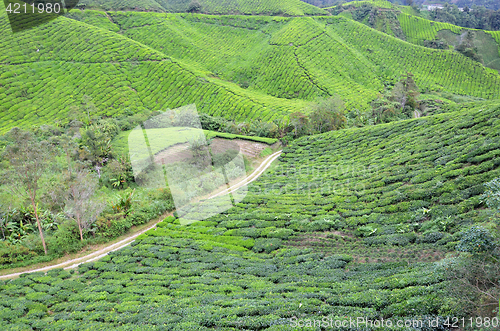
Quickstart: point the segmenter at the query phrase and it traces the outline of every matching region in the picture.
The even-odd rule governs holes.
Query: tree
[[[345,124],[346,119],[344,114],[345,106],[342,100],[337,96],[326,99],[323,99],[313,105],[311,110],[310,117],[310,121],[313,131],[317,133],[321,133],[341,129]]]
[[[489,231],[482,227],[478,226],[474,226],[464,231],[461,235],[461,239],[456,248],[457,251],[469,253],[473,255],[481,255],[485,253],[489,253],[494,251],[496,247],[495,241]]]
[[[309,118],[308,120],[307,116],[300,112],[295,112],[290,115],[290,123],[293,128],[293,132],[295,137],[298,137],[307,134],[308,130],[309,122]]]
[[[491,13],[489,21],[490,26],[492,30],[500,30],[500,10]]]
[[[90,161],[100,176],[100,170],[109,159],[111,157],[112,147],[111,141],[115,135],[119,132],[119,128],[112,118],[107,120],[101,120],[97,123],[93,124],[87,128],[83,135],[81,140],[82,144],[80,151],[80,160]]]
[[[500,252],[494,238],[487,229],[479,226],[473,226],[461,233],[461,239],[457,246],[457,250],[461,255],[453,260],[453,261],[447,268],[448,278],[454,282],[451,292],[458,298],[463,305],[471,310],[476,310],[476,314],[482,315],[491,310],[490,308],[498,305],[500,298]]]
[[[187,11],[187,12],[192,13],[196,13],[201,11],[202,7],[200,3],[196,0],[193,0],[189,5]]]
[[[14,193],[25,199],[29,200],[33,208],[39,232],[42,242],[45,254],[47,254],[47,249],[39,216],[38,205],[39,182],[41,178],[47,170],[53,157],[51,145],[44,141],[38,141],[30,132],[24,131],[18,128],[14,128],[7,134],[11,138],[13,142],[7,146],[4,153],[10,164],[10,168],[7,175],[10,186]]]
[[[5,233],[7,230],[7,218],[5,214],[6,213],[2,213],[4,212],[0,213],[0,230],[2,234],[2,236],[1,240],[6,240]]]
[[[411,73],[407,73],[407,76],[395,85],[392,91],[392,100],[398,102],[402,111],[405,111],[406,106],[409,106],[412,111],[418,107],[418,98],[420,94],[417,86],[415,82]]]
[[[67,180],[67,190],[65,198],[65,213],[70,217],[75,220],[78,226],[81,240],[83,243],[83,230],[89,228],[91,224],[95,221],[104,208],[104,203],[94,198],[95,193],[98,187],[98,180],[88,170],[84,169],[73,170],[71,164],[68,169]]]

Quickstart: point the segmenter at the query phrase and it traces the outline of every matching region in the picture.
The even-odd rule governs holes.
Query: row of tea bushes
[[[230,210],[210,218],[225,235],[243,236],[256,240],[273,238],[283,240],[285,245],[310,245],[321,242],[317,249],[332,251],[328,246],[350,249],[357,257],[384,260],[384,253],[373,255],[367,251],[388,247],[402,255],[395,258],[413,261],[419,258],[436,258],[454,249],[462,229],[472,224],[488,221],[491,212],[483,207],[482,194],[485,190],[484,183],[500,176],[500,105],[491,102],[488,106],[481,104],[455,112],[430,117],[359,129],[351,129],[322,135],[301,138],[285,148],[278,164],[270,170],[251,186],[245,199]],[[307,233],[319,233],[317,239]],[[322,239],[331,236],[332,241]],[[417,255],[419,250],[426,253]]]
[[[220,17],[201,15],[154,15],[150,17],[142,13],[111,13],[114,19],[126,28],[125,33],[129,38],[145,44],[165,54],[192,64],[202,71],[206,70],[219,78],[235,82],[241,86],[280,98],[310,100],[323,96],[337,94],[345,101],[348,108],[367,109],[368,105],[384,87],[384,82],[393,80],[410,72],[414,74],[417,84],[421,90],[441,90],[445,88],[455,94],[470,95],[485,98],[495,98],[499,95],[497,75],[480,64],[453,52],[422,48],[375,31],[361,24],[342,17],[264,18],[229,16]],[[461,79],[454,79],[455,74],[461,75]]]
[[[296,0],[272,0],[255,2],[251,0],[241,0],[234,2],[230,2],[222,0],[201,0],[197,1],[198,6],[193,7],[192,1],[184,0],[173,1],[159,0],[145,0],[135,1],[127,0],[123,1],[111,0],[83,0],[78,3],[77,8],[99,9],[109,11],[122,11],[171,12],[186,12],[190,11],[201,12],[207,14],[221,14],[262,15],[282,15],[293,16],[316,15],[323,15],[328,13],[315,6]]]
[[[199,111],[236,120],[249,120],[257,117],[262,120],[270,120],[303,108],[303,102],[284,102],[274,97],[249,91],[214,78],[207,77],[205,73],[184,62],[174,62],[163,53],[115,33],[116,27],[104,13],[87,11],[70,14],[87,23],[78,22],[68,18],[60,18],[37,29],[11,34],[7,16],[0,17],[0,31],[7,36],[0,41],[0,97],[3,101],[0,107],[0,118],[5,125],[1,129],[1,133],[15,126],[28,127],[32,125],[68,121],[70,113],[83,112],[86,95],[96,109],[92,115],[115,116],[130,112],[140,112],[145,109],[162,110],[195,103]],[[98,27],[89,26],[95,23]]]
[[[401,24],[401,27],[407,38],[407,41],[419,45],[424,46],[424,41],[428,41],[437,39],[437,35],[439,31],[444,30],[449,30],[458,35],[462,33],[462,28],[449,23],[431,21],[426,19],[402,13],[398,17]]]
[[[88,330],[98,328],[125,330],[140,328],[182,330],[190,329],[205,330],[295,330],[291,318],[338,319],[360,316],[370,317],[427,316],[450,313],[453,304],[447,297],[438,269],[420,264],[410,267],[399,264],[365,266],[346,270],[350,256],[325,256],[306,249],[281,250],[271,255],[237,251],[223,247],[209,240],[196,240],[170,237],[166,232],[163,236],[146,237],[135,242],[132,246],[112,253],[100,261],[81,265],[78,274],[61,270],[52,270],[48,274],[38,273],[26,274],[15,280],[0,283],[0,325],[6,330],[31,329],[58,330]],[[401,309],[410,299],[415,310],[409,314]]]

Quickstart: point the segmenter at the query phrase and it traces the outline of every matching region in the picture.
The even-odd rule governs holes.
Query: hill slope
[[[38,29],[12,34],[5,14],[0,19],[0,31],[4,37],[0,42],[0,100],[0,119],[2,123],[0,133],[14,126],[24,126],[68,120],[68,114],[73,111],[82,112],[84,107],[84,96],[88,95],[97,108],[97,114],[110,116],[126,112],[134,113],[146,109],[158,110],[177,107],[195,102],[201,112],[238,119],[249,119],[255,117],[269,120],[283,111],[283,115],[303,107],[303,101],[280,101],[264,94],[250,93],[237,86],[213,80],[196,70],[144,45],[112,32],[66,18],[60,18]],[[102,17],[95,16],[93,21],[99,21]]]
[[[422,91],[440,91],[489,99],[500,98],[500,77],[498,73],[456,52],[430,49],[405,42],[343,17],[325,17],[214,16],[195,14],[172,14],[98,11],[72,11],[69,18],[61,18],[38,29],[12,35],[5,14],[0,19],[0,31],[5,36],[0,43],[0,95],[5,102],[0,105],[0,118],[4,124],[2,132],[15,125],[25,126],[58,120],[67,121],[69,112],[83,111],[85,94],[90,97],[100,113],[109,116],[126,112],[136,112],[142,109],[160,110],[195,103],[200,111],[237,120],[282,118],[295,111],[306,111],[310,102],[322,97],[338,95],[344,100],[348,110],[370,111],[370,104],[384,88],[409,72],[413,73],[417,84]]]
[[[373,245],[390,245],[411,247],[417,243],[429,243],[427,237],[431,231],[441,240],[435,245],[420,248],[433,248],[437,250],[448,250],[453,248],[454,235],[469,224],[487,221],[488,211],[481,208],[482,204],[480,196],[485,190],[484,183],[500,176],[500,102],[481,104],[455,112],[359,129],[344,130],[322,135],[301,138],[283,150],[280,164],[266,174],[249,189],[249,194],[243,204],[224,215],[212,218],[222,227],[227,227],[228,221],[242,220],[240,235],[244,235],[246,227],[266,222],[279,228],[287,229],[289,235],[318,231],[341,231],[344,235],[362,238],[352,248],[349,242],[335,248],[350,254],[359,254],[361,258],[370,257],[370,252],[367,248]],[[438,226],[439,222],[444,222],[446,226]],[[360,250],[356,253],[357,244]]]
[[[449,295],[448,286],[455,286],[444,281],[443,268],[447,262],[431,263],[455,246],[459,229],[471,224],[488,221],[488,211],[481,208],[479,196],[484,190],[483,183],[500,175],[500,104],[492,104],[453,113],[302,138],[287,147],[277,166],[250,186],[248,196],[233,209],[205,221],[183,226],[169,217],[129,247],[113,253],[98,262],[82,265],[77,278],[62,270],[50,271],[48,275],[34,273],[9,282],[0,282],[0,325],[20,329],[85,329],[96,328],[126,330],[137,328],[184,330],[188,329],[215,330],[293,330],[294,317],[321,320],[325,318],[339,319],[360,316],[371,319],[396,319],[424,316],[433,320],[438,316],[460,315],[461,308]],[[284,244],[290,248],[275,250]]]
[[[498,98],[500,90],[500,76],[461,55],[447,51],[427,49],[415,46],[387,36],[353,21],[341,17],[323,18],[266,19],[231,17],[217,17],[182,15],[163,18],[153,18],[149,15],[112,13],[112,17],[122,28],[124,35],[173,57],[200,64],[210,71],[215,72],[223,79],[249,85],[253,89],[282,98],[297,98],[312,100],[319,96],[338,94],[352,107],[364,108],[383,87],[383,82],[412,71],[419,86],[423,90],[445,89],[449,92],[487,98]],[[446,77],[450,72],[462,77],[452,80]]]
[[[197,12],[208,14],[234,14],[257,15],[283,15],[292,16],[315,15],[324,15],[326,12],[316,7],[303,2],[299,0],[198,0],[201,7],[197,9]],[[79,8],[113,10],[111,11],[126,10],[151,11],[164,12],[187,12],[190,8],[192,0],[158,0],[122,1],[114,0],[110,1],[106,0],[81,0],[78,5]]]
[[[457,49],[468,37],[471,41],[465,44],[467,48],[476,49],[482,63],[489,68],[500,70],[500,31],[485,31],[460,27],[449,23],[437,22],[420,17],[411,7],[395,5],[385,0],[365,0],[345,3],[341,6],[333,7],[326,9],[334,14],[353,19],[377,30],[417,45],[442,49]]]

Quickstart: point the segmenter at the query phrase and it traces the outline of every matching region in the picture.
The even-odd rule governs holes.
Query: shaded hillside
[[[483,31],[461,27],[448,23],[431,21],[418,15],[424,15],[424,12],[416,12],[412,7],[395,5],[383,0],[366,0],[346,3],[326,9],[333,14],[355,20],[377,30],[414,44],[431,48],[448,50],[453,49],[476,61],[481,63],[490,68],[500,71],[500,31]]]

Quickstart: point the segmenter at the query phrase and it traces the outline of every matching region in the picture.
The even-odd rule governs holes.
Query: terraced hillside
[[[281,100],[259,93],[250,94],[238,86],[213,80],[192,68],[144,45],[112,32],[66,18],[60,18],[39,29],[12,34],[6,15],[0,15],[0,30],[3,36],[0,45],[1,52],[0,59],[0,115],[1,125],[0,132],[4,132],[14,126],[29,126],[34,124],[51,123],[55,121],[68,121],[68,113],[83,111],[86,95],[96,107],[96,115],[112,116],[124,113],[134,113],[146,109],[160,109],[173,108],[194,102],[202,112],[238,119],[249,119],[257,116],[261,119],[268,120],[303,107],[305,102]],[[100,22],[97,14],[95,20]]]
[[[454,247],[457,232],[471,224],[487,220],[488,211],[482,209],[481,195],[485,189],[483,184],[500,175],[500,103],[484,104],[456,112],[362,129],[351,129],[318,136],[305,137],[283,150],[279,165],[270,171],[250,189],[244,204],[225,215],[214,218],[219,227],[235,229],[232,234],[251,237],[286,238],[307,232],[332,231],[332,240],[320,240],[327,247],[333,245],[336,252],[353,252],[361,259],[375,259],[373,247],[398,247],[411,260],[419,257],[410,255],[418,251],[432,250],[447,251]],[[274,225],[273,235],[259,229]]]
[[[342,17],[302,18],[243,17],[239,16],[170,15],[166,18],[159,14],[131,13],[118,13],[109,14],[119,26],[124,35],[163,53],[191,64],[201,71],[205,70],[225,81],[231,81],[251,91],[257,91],[283,99],[313,100],[317,97],[338,94],[345,100],[349,108],[366,109],[368,104],[383,88],[383,83],[411,71],[415,75],[418,86],[423,90],[447,90],[452,93],[465,94],[486,98],[497,98],[500,87],[498,74],[460,55],[448,51],[425,49],[379,33],[358,23]],[[451,72],[462,77],[451,80],[445,72]]]
[[[428,49],[399,40],[344,17],[328,17],[215,16],[196,14],[175,14],[128,12],[99,12],[87,10],[72,12],[68,18],[61,18],[38,29],[11,34],[6,15],[0,16],[0,32],[6,36],[0,43],[0,96],[3,101],[0,105],[1,133],[14,126],[26,126],[56,121],[68,121],[71,113],[86,111],[90,99],[98,114],[109,116],[139,112],[144,109],[159,110],[195,103],[199,111],[236,120],[249,120],[257,118],[267,121],[286,117],[292,112],[307,111],[309,103],[321,97],[338,95],[345,103],[348,110],[371,111],[370,104],[388,84],[411,72],[421,91],[439,91],[488,99],[500,98],[500,77],[497,72],[453,51]]]
[[[481,56],[481,59],[485,66],[496,70],[500,70],[500,31],[484,31],[459,27],[448,23],[436,22],[410,15],[402,13],[398,16],[402,29],[406,36],[408,41],[420,45],[428,45],[430,41],[434,41],[438,40],[447,42],[444,47],[451,47],[455,49],[466,39],[467,33],[471,33],[471,46],[477,49],[477,53]]]
[[[447,49],[456,49],[466,38],[467,31],[473,34],[469,37],[472,43],[466,47],[476,48],[481,58],[482,62],[485,66],[496,70],[500,70],[500,36],[499,31],[485,31],[460,27],[449,23],[435,22],[419,16],[411,7],[395,5],[385,0],[369,0],[365,1],[358,1],[345,3],[341,6],[336,6],[325,9],[332,13],[340,15],[360,22],[379,31],[417,45],[436,48]]]
[[[120,1],[114,0],[110,1],[100,0],[81,0],[78,5],[79,8],[113,10],[131,10],[144,11],[167,12],[184,12],[193,11],[208,14],[217,14],[276,15],[297,16],[310,15],[324,15],[326,12],[316,7],[303,2],[299,0],[261,0],[257,1],[251,0],[200,0],[196,2],[199,6],[193,6],[193,1],[189,0],[160,0]]]
[[[141,237],[132,246],[116,252],[98,262],[82,265],[78,274],[60,270],[51,271],[46,275],[36,273],[8,282],[0,282],[0,325],[6,329],[87,330],[99,328],[125,330],[137,328],[184,330],[292,330],[296,318],[344,320],[350,316],[362,316],[367,318],[436,320],[436,316],[460,316],[461,308],[450,296],[443,273],[445,262],[433,262],[455,247],[459,230],[471,224],[487,222],[490,216],[478,197],[484,190],[484,183],[500,175],[500,104],[491,103],[453,113],[302,138],[285,149],[278,165],[250,186],[248,195],[238,206],[218,216],[186,226],[180,225],[183,221],[170,217]]]

